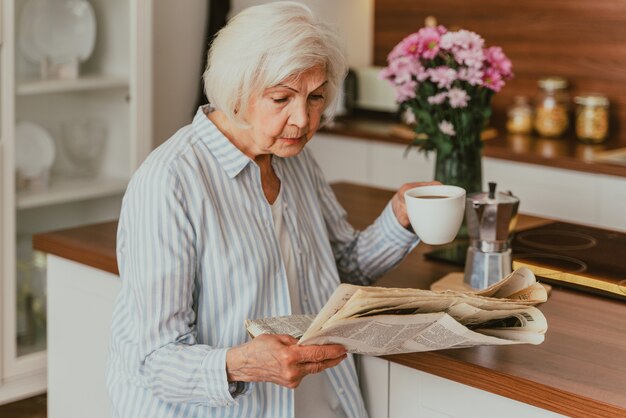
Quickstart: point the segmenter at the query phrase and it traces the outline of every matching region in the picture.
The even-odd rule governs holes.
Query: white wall
[[[202,57],[204,45],[205,23],[208,4],[208,0],[186,0],[182,1],[154,0],[154,46],[153,63],[154,67],[153,96],[154,101],[153,118],[154,146],[159,145],[181,127],[191,122],[194,113],[204,59]]]
[[[194,112],[204,59],[202,56],[208,0],[188,0],[180,1],[154,0],[154,112],[153,119],[154,145],[157,146],[167,139],[177,130],[190,122]],[[298,0],[310,7],[324,19],[337,29],[346,42],[349,63],[352,67],[370,65],[373,58],[373,18],[374,0]],[[249,6],[269,2],[273,0],[231,0],[231,15],[236,13]]]
[[[373,58],[373,26],[374,0],[296,0],[299,2],[308,5],[312,10],[337,29],[346,42],[349,63],[351,67],[371,65]],[[247,7],[277,0],[231,0],[231,13],[236,13]]]

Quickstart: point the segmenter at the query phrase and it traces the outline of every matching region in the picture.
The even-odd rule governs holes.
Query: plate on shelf
[[[21,177],[28,179],[47,174],[53,164],[55,156],[55,145],[52,137],[45,129],[36,124],[28,122],[19,122],[16,127],[15,149],[16,163],[16,169]]]
[[[39,64],[47,58],[55,62],[67,62],[77,58],[80,63],[86,60],[91,56],[95,44],[96,32],[96,25],[95,14],[91,4],[84,0],[27,0],[22,9],[19,24],[19,43],[22,54],[30,61]]]

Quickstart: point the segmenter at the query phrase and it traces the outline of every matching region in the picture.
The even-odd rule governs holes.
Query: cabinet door
[[[21,288],[16,277],[23,272],[31,278],[36,273],[18,259],[18,244],[16,222],[15,161],[16,81],[15,73],[16,69],[16,18],[22,1],[3,1],[2,20],[3,37],[1,71],[1,100],[3,165],[1,172],[3,187],[1,198],[2,214],[2,260],[0,276],[0,282],[2,290],[2,347],[3,377],[8,380],[24,374],[32,375],[44,370],[46,361],[45,352],[40,351],[45,347],[45,327],[39,329],[38,336],[34,332],[27,335],[26,329],[34,330],[36,320],[25,309],[27,304],[32,308],[36,302],[32,297],[20,300],[20,292],[24,292],[33,282],[26,283]],[[30,242],[21,239],[21,248],[30,254]],[[39,305],[33,309],[45,315],[45,305]],[[4,393],[0,393],[0,399],[4,398]]]
[[[364,141],[334,135],[324,134],[317,134],[307,146],[311,151],[315,157],[327,181],[331,182],[344,181],[348,181],[363,184],[370,184],[369,174],[370,144]]]
[[[404,183],[420,181],[431,181],[434,177],[434,152],[427,156],[419,151],[415,148],[408,150],[406,145],[376,142],[372,144],[372,162],[369,169],[369,177],[372,185],[389,189],[396,190]]]
[[[602,226],[611,229],[626,231],[626,177],[606,176],[599,176],[599,197],[596,203],[598,206],[598,223]]]
[[[389,417],[398,418],[500,418],[504,416],[511,418],[554,418],[563,416],[555,413],[497,395],[433,375],[394,363],[390,363]]]
[[[596,217],[595,204],[598,198],[596,176],[591,174],[536,165],[489,158],[485,158],[483,178],[485,182],[493,181],[498,183],[498,191],[510,190],[520,198],[519,212],[580,223],[592,223],[597,221]]]
[[[389,404],[389,361],[376,357],[366,356],[362,355],[357,357],[358,361],[359,380],[362,395],[370,418],[388,418]]]
[[[1,63],[1,141],[3,145],[3,164],[0,175],[3,188],[1,193],[0,292],[1,347],[0,402],[12,395],[5,395],[7,384],[37,374],[45,380],[46,358],[46,294],[45,255],[32,251],[32,235],[41,232],[115,219],[119,213],[121,197],[132,174],[151,148],[151,76],[152,2],[147,0],[87,0],[96,17],[96,39],[93,54],[82,63],[77,77],[66,79],[60,76],[42,79],[39,64],[20,49],[22,13],[27,0],[2,0]],[[30,177],[16,176],[16,125],[22,122],[35,124],[47,131],[54,143],[55,156],[51,169]]]

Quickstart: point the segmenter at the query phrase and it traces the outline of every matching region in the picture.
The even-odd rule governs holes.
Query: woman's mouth
[[[290,145],[299,143],[299,142],[303,141],[306,137],[307,136],[303,135],[299,137],[293,137],[289,138],[287,137],[282,137],[278,139],[282,141],[285,143]]]

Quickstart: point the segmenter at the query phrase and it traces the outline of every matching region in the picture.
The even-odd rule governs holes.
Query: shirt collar
[[[252,160],[237,148],[215,125],[207,116],[211,108],[208,106],[200,106],[193,120],[192,124],[193,128],[207,146],[218,162],[226,172],[231,179],[237,176]]]

